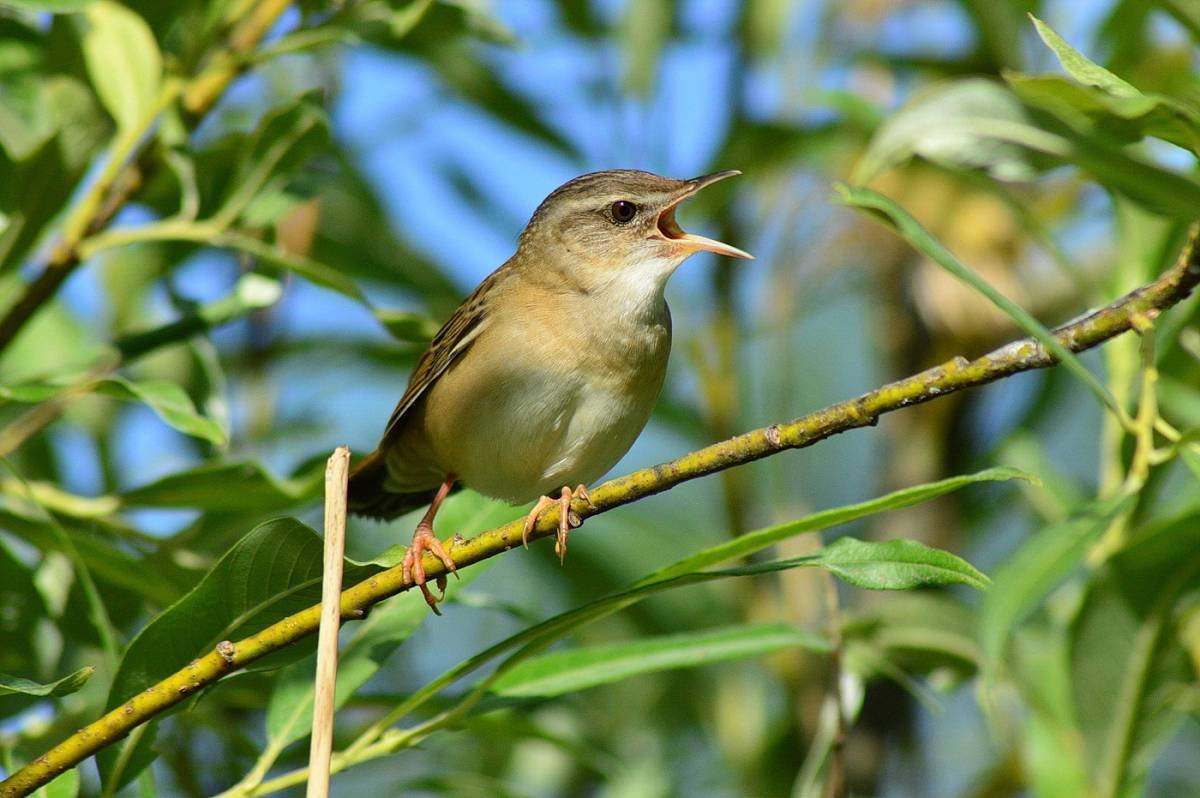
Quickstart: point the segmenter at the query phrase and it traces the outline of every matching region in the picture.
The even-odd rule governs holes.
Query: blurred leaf
[[[546,654],[525,660],[507,671],[491,687],[492,693],[507,697],[549,697],[572,693],[647,673],[701,666],[736,659],[762,656],[799,647],[822,652],[830,651],[832,645],[822,636],[785,624],[757,624],[645,638],[625,643],[575,648]]]
[[[1035,16],[1030,15],[1040,38],[1055,54],[1063,68],[1076,80],[1085,85],[1096,87],[1116,96],[1135,97],[1142,96],[1138,89],[1106,69],[1092,62],[1072,47],[1051,28]]]
[[[878,590],[903,590],[929,585],[965,584],[980,590],[986,589],[989,582],[987,577],[961,558],[940,549],[932,548],[914,540],[896,539],[883,542],[865,542],[849,537],[842,537],[819,551],[816,560],[820,565],[854,586]]]
[[[86,6],[80,19],[81,45],[91,80],[99,97],[120,128],[127,131],[137,128],[154,106],[162,78],[162,58],[152,31],[143,19],[129,8],[111,0],[95,0]]]
[[[984,598],[979,621],[981,647],[986,661],[995,667],[1003,658],[1014,627],[1037,605],[1046,594],[1076,569],[1089,544],[1099,536],[1114,517],[1128,507],[1132,501],[1127,497],[1117,496],[1087,508],[1065,521],[1047,526],[1028,540],[995,571],[992,586]]]
[[[61,697],[78,691],[91,677],[95,671],[95,667],[88,666],[53,682],[42,684],[23,678],[0,673],[0,696],[16,694],[38,697]]]
[[[100,533],[104,529],[99,521],[91,520],[80,523],[64,518],[62,523],[73,546],[88,570],[98,581],[124,589],[160,607],[176,599],[181,591],[172,578],[178,576],[178,569],[159,568],[149,569],[141,558],[132,555],[108,535]],[[11,504],[7,507],[0,506],[0,527],[23,539],[44,552],[66,552],[60,539],[41,516],[27,508]]]
[[[1060,343],[1052,333],[1027,311],[1003,295],[978,274],[960,261],[909,214],[887,197],[868,189],[851,187],[840,183],[837,188],[842,202],[850,206],[876,212],[908,243],[958,279],[973,288],[1009,317],[1026,333],[1038,341],[1059,360],[1060,364],[1086,384],[1104,405],[1120,418],[1123,411],[1109,391],[1070,350]]]
[[[630,0],[625,6],[618,35],[623,48],[626,65],[625,81],[630,93],[646,96],[653,87],[657,67],[663,47],[671,32],[671,21],[674,3],[663,0]]]
[[[237,219],[257,196],[269,186],[281,188],[280,180],[305,163],[318,151],[327,147],[329,142],[328,119],[323,109],[305,96],[290,103],[274,109],[264,116],[240,154],[232,176],[231,192],[215,215],[219,226],[223,227]]]
[[[0,666],[4,671],[21,672],[36,672],[41,664],[36,659],[33,639],[38,633],[39,620],[47,614],[43,599],[36,586],[32,571],[9,550],[4,538],[0,537]]]
[[[185,434],[206,440],[218,446],[226,445],[228,439],[225,431],[214,421],[201,415],[196,409],[191,400],[180,386],[172,382],[156,380],[134,381],[113,374],[105,379],[97,388],[98,393],[121,399],[139,401],[147,405],[167,424]]]
[[[427,344],[439,330],[441,325],[426,315],[412,312],[380,309],[376,308],[373,312],[376,318],[395,339],[410,343]]]
[[[173,382],[158,380],[133,381],[115,373],[95,380],[86,377],[72,376],[63,377],[51,382],[26,383],[12,386],[0,386],[0,399],[22,402],[42,402],[60,395],[84,379],[92,392],[120,400],[141,402],[150,407],[164,422],[183,433],[206,440],[219,446],[227,443],[227,435],[216,422],[201,415],[184,390]]]
[[[976,633],[974,611],[947,592],[913,591],[889,597],[886,601],[861,609],[844,611],[843,633],[848,644],[871,647],[878,656],[905,672],[928,673],[938,668],[952,667],[969,675],[978,665],[979,655]]]
[[[640,585],[698,570],[735,558],[744,557],[802,533],[826,529],[893,509],[912,506],[976,483],[1018,479],[1034,481],[1032,477],[1018,470],[1009,468],[993,468],[972,474],[953,477],[939,481],[905,488],[865,502],[822,511],[800,519],[746,534],[688,556],[639,580]]]
[[[1036,173],[1023,149],[1014,142],[996,138],[991,132],[1000,126],[1036,133],[1036,129],[1016,97],[1001,85],[987,79],[971,78],[948,83],[917,93],[911,101],[881,124],[853,172],[852,181],[865,184],[883,172],[916,156],[952,169],[983,168],[994,177],[1003,180],[1024,180],[1032,178]]]
[[[80,788],[80,778],[78,768],[72,768],[60,774],[51,781],[33,793],[34,798],[76,798]]]
[[[5,0],[5,5],[10,5],[18,8],[22,8],[37,12],[66,13],[80,11],[94,0]]]
[[[253,510],[260,512],[277,511],[320,498],[323,484],[323,465],[315,465],[306,471],[287,479],[275,478],[256,462],[235,462],[231,463],[209,463],[188,471],[176,473],[121,494],[122,503],[128,506],[167,507],[186,507],[211,511]]]
[[[1076,129],[1087,131],[1097,122],[1104,123],[1104,130],[1133,141],[1147,134],[1160,137],[1196,152],[1200,151],[1200,107],[1187,101],[1158,94],[1144,93],[1101,66],[1095,64],[1074,49],[1040,20],[1033,18],[1039,35],[1055,53],[1063,67],[1078,84],[1053,76],[1006,75],[1006,79],[1023,100],[1055,114]]]
[[[1186,716],[1186,707],[1179,706],[1178,697],[1196,679],[1174,630],[1177,602],[1187,593],[1200,588],[1200,525],[1192,521],[1137,541],[1109,561],[1091,585],[1071,629],[1071,667],[1076,710],[1084,740],[1084,746],[1097,797],[1143,795],[1149,767],[1172,730]]]

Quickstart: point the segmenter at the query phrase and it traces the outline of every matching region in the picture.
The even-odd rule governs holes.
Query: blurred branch
[[[791,449],[802,448],[847,430],[875,425],[880,415],[1022,372],[1057,365],[1058,359],[1039,341],[1025,337],[973,360],[958,357],[938,366],[794,420],[751,431],[668,462],[613,479],[591,491],[592,507],[580,501],[571,510],[582,519],[663,492],[681,483]],[[225,641],[181,670],[131,698],[0,783],[0,798],[23,796],[227,674],[318,631],[320,610],[317,604],[238,642]],[[1107,306],[1054,330],[1055,340],[1074,353],[1087,350],[1136,327],[1146,317],[1183,301],[1200,282],[1200,227],[1196,225],[1176,263],[1161,276]],[[468,539],[453,539],[446,545],[459,569],[520,546],[524,517]],[[347,619],[363,618],[370,606],[410,588],[399,566],[381,572],[342,592],[341,613]],[[557,511],[544,513],[531,538],[552,536],[557,525]],[[432,579],[444,573],[443,563],[429,555],[424,562],[427,575]]]
[[[59,288],[83,260],[78,245],[87,237],[104,229],[161,164],[148,146],[153,140],[152,130],[161,111],[180,97],[185,111],[193,121],[198,121],[216,102],[241,68],[237,60],[252,50],[290,4],[290,0],[265,0],[252,4],[242,4],[239,8],[244,14],[234,26],[227,39],[217,45],[203,70],[186,83],[168,80],[151,113],[124,132],[114,142],[103,170],[68,213],[63,226],[62,238],[50,252],[36,277],[27,285],[23,294],[0,320],[0,352],[7,348],[37,311],[56,294]]]

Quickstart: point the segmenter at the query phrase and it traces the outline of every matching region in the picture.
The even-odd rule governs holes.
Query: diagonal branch
[[[1034,339],[1017,340],[971,361],[961,357],[798,419],[748,432],[668,462],[614,479],[591,491],[592,508],[580,502],[572,510],[583,519],[670,489],[680,483],[795,448],[803,448],[844,431],[874,425],[880,415],[1025,371],[1053,366],[1058,360]],[[178,672],[134,696],[0,783],[0,798],[23,796],[229,673],[319,630],[320,605],[290,616],[238,642],[225,641]],[[1177,262],[1161,276],[1111,304],[1054,330],[1057,341],[1073,352],[1085,351],[1135,327],[1139,322],[1184,300],[1200,282],[1200,226],[1194,226]],[[360,619],[372,605],[410,588],[397,565],[343,591],[341,605],[343,619]],[[523,521],[517,520],[464,540],[456,539],[447,546],[459,569],[520,545]],[[545,513],[531,538],[551,536],[557,525],[557,511]],[[445,573],[443,564],[427,555],[424,566],[430,579]]]

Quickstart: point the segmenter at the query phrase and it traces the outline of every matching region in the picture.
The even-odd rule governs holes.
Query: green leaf
[[[981,646],[985,659],[994,668],[1002,659],[1014,628],[1048,592],[1068,576],[1078,565],[1088,545],[1100,535],[1114,517],[1128,506],[1129,500],[1121,496],[1094,505],[1065,521],[1047,526],[1023,544],[995,573],[992,585],[984,599],[979,620]]]
[[[778,651],[801,648],[824,652],[831,650],[831,643],[822,636],[785,624],[760,624],[645,638],[625,643],[585,647],[553,652],[525,660],[507,671],[490,687],[493,693],[506,697],[549,697],[572,693],[647,673],[695,667],[736,659],[764,656]]]
[[[36,12],[67,13],[81,11],[94,0],[5,0],[4,4],[26,9]]]
[[[51,781],[33,793],[34,798],[76,798],[80,788],[80,778],[78,768],[73,768],[62,773]]]
[[[1027,311],[1006,297],[970,268],[961,262],[939,241],[908,213],[887,197],[871,190],[839,184],[837,188],[841,203],[876,212],[893,227],[904,240],[958,279],[976,290],[1012,319],[1026,333],[1038,341],[1059,360],[1062,365],[1082,380],[1105,406],[1120,418],[1124,413],[1110,392],[1069,349],[1062,345],[1052,333]]]
[[[136,129],[155,105],[162,78],[162,57],[150,28],[140,16],[125,6],[111,0],[96,0],[85,7],[81,16],[81,45],[90,78],[101,101],[122,130]]]
[[[1134,97],[1143,96],[1138,89],[1107,70],[1091,61],[1072,47],[1055,31],[1031,13],[1030,18],[1033,22],[1040,38],[1055,54],[1063,68],[1076,80],[1083,84],[1096,87],[1116,96]]]
[[[799,534],[826,529],[890,510],[912,506],[973,484],[992,481],[1026,480],[1037,483],[1036,478],[1014,468],[991,468],[974,474],[964,475],[902,489],[865,502],[822,511],[800,519],[746,534],[696,553],[651,574],[639,581],[640,585],[699,570],[726,561],[747,556]]]
[[[1014,180],[1030,179],[1036,172],[1023,149],[1014,142],[997,139],[991,132],[1000,124],[1033,136],[1039,133],[1030,121],[1027,113],[1013,94],[995,82],[980,77],[945,84],[917,93],[909,103],[886,119],[876,132],[854,171],[852,179],[857,183],[868,182],[881,173],[916,156],[953,169],[982,168],[997,179]]]
[[[58,680],[43,684],[23,678],[0,673],[0,696],[17,694],[38,697],[61,697],[78,691],[91,677],[95,673],[95,668],[91,666],[86,666]]]
[[[85,380],[92,392],[121,400],[142,402],[147,405],[167,424],[183,433],[220,445],[227,443],[226,433],[216,422],[201,415],[184,390],[173,382],[158,380],[135,381],[116,374],[111,374],[89,382],[86,376],[59,377],[52,381],[28,383],[11,386],[0,386],[0,399],[30,403],[42,402],[62,394]]]
[[[246,145],[234,170],[232,181],[232,190],[214,217],[219,227],[224,227],[233,222],[247,210],[251,202],[262,193],[281,187],[281,180],[308,161],[318,151],[329,145],[329,125],[327,116],[321,106],[303,97],[290,104],[274,109],[264,116]]]
[[[428,343],[440,328],[440,324],[426,315],[418,313],[392,310],[375,309],[373,313],[377,319],[393,337],[400,341],[423,344]]]
[[[323,478],[323,465],[317,462],[292,478],[277,479],[256,462],[234,462],[230,463],[209,463],[187,471],[176,473],[121,494],[121,502],[127,506],[156,507],[184,507],[212,511],[255,510],[264,513],[274,512],[319,499],[322,494]]]
[[[914,540],[898,539],[881,542],[866,542],[844,536],[818,552],[816,562],[851,585],[876,590],[903,590],[932,585],[963,584],[982,590],[987,588],[989,581],[987,577],[961,558],[943,550],[932,548]]]
[[[1193,521],[1173,525],[1135,542],[1112,558],[1094,579],[1071,628],[1071,682],[1088,768],[1093,780],[1094,795],[1104,798],[1145,794],[1147,772],[1172,731],[1188,713],[1177,698],[1194,684],[1195,675],[1177,636],[1177,608],[1184,597],[1200,588],[1200,526]]]
[[[110,689],[107,706],[109,710],[186,665],[189,661],[213,649],[222,640],[243,638],[319,601],[322,564],[322,544],[315,532],[294,519],[286,518],[261,523],[227,552],[192,590],[150,621],[129,644]],[[122,745],[122,753],[114,752],[100,760],[105,782],[121,786],[138,774],[135,765],[121,768],[116,765],[121,758],[137,764],[143,761],[138,749],[147,750],[153,732],[143,732]],[[302,657],[312,649],[294,645],[281,654],[284,659]],[[347,567],[346,581],[361,578],[374,569]],[[258,668],[282,664],[274,656],[252,666]]]
[[[185,434],[206,440],[218,446],[224,446],[228,440],[226,432],[214,421],[200,414],[184,390],[173,382],[158,380],[132,381],[118,375],[113,375],[104,379],[97,388],[98,393],[121,399],[139,401],[147,405],[167,424]]]

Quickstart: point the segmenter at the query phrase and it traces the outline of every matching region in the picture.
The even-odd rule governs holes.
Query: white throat
[[[653,258],[613,271],[594,294],[595,298],[605,303],[610,315],[654,323],[659,322],[666,309],[664,294],[666,285],[670,277],[683,260],[677,256],[659,258]]]

